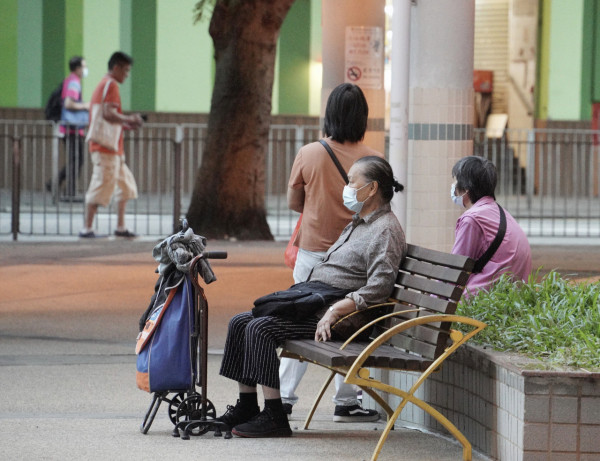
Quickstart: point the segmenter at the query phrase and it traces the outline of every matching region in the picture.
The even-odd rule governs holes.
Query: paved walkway
[[[295,407],[292,423],[294,437],[287,439],[218,439],[208,434],[185,441],[170,436],[173,426],[168,419],[166,405],[160,409],[149,434],[144,436],[137,430],[152,398],[135,387],[135,356],[133,351],[139,317],[148,304],[156,278],[151,251],[157,241],[152,239],[42,242],[23,239],[18,242],[0,241],[0,459],[95,460],[167,459],[234,460],[369,460],[384,423],[342,424],[332,422],[331,389],[324,400],[309,431],[301,430],[301,421],[308,411],[312,398],[326,374],[317,367],[310,367],[299,389],[300,401]],[[210,241],[208,250],[228,250],[230,258],[211,262],[219,280],[205,288],[209,303],[209,361],[207,395],[220,415],[236,399],[236,384],[217,375],[228,319],[234,314],[248,309],[257,296],[292,284],[291,273],[282,263],[283,243]],[[399,427],[390,436],[381,455],[380,460],[460,460],[462,450],[453,440]],[[533,246],[534,268],[543,265],[544,271],[556,268],[574,277],[597,277],[600,273],[597,261],[600,247],[537,246]],[[483,456],[475,454],[474,460],[485,460]]]

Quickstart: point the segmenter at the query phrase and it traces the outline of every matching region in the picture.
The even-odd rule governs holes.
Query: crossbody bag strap
[[[506,218],[505,213],[502,207],[497,203],[499,209],[500,215],[500,222],[499,226],[498,231],[495,238],[490,246],[487,250],[476,262],[472,273],[480,273],[488,262],[493,256],[501,244],[506,232]]]
[[[324,146],[335,165],[340,173],[346,184],[350,183],[349,182],[348,176],[337,158],[328,144],[325,140],[321,139],[319,142]]]

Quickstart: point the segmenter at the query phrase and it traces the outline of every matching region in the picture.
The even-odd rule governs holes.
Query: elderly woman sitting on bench
[[[235,406],[228,406],[227,412],[218,419],[232,429],[233,434],[243,437],[285,437],[293,435],[279,393],[279,361],[275,349],[287,339],[313,338],[317,341],[326,341],[331,338],[331,326],[340,318],[347,314],[387,300],[393,289],[396,274],[406,250],[404,233],[390,206],[393,194],[403,188],[394,178],[390,165],[383,159],[374,156],[362,158],[355,162],[348,174],[349,182],[340,198],[348,208],[356,213],[337,241],[331,246],[322,262],[315,266],[306,283],[316,282],[345,291],[346,296],[300,319],[271,315],[257,317],[251,312],[240,313],[232,318],[229,325],[220,374],[239,383],[239,398]],[[262,413],[258,407],[257,384],[262,386],[265,403]]]

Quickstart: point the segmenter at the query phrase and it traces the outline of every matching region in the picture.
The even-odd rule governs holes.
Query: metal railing
[[[477,129],[474,136],[474,154],[483,156],[493,161],[498,170],[498,184],[496,190],[496,197],[499,203],[506,207],[524,229],[528,236],[547,237],[600,237],[600,202],[599,198],[600,156],[598,132],[591,130],[543,129],[506,129],[502,138],[486,138],[484,129]]]
[[[51,236],[76,235],[83,224],[84,205],[83,200],[91,173],[87,144],[83,143],[83,163],[80,170],[77,155],[72,156],[68,154],[83,138],[77,132],[65,136],[60,133],[60,125],[45,121],[0,121],[0,234],[27,235]],[[197,171],[201,164],[207,124],[147,124],[137,132],[126,132],[124,140],[127,163],[137,181],[139,198],[128,203],[126,223],[135,233],[151,236],[163,236],[171,233],[189,206]],[[302,145],[317,140],[319,136],[319,126],[271,125],[266,162],[266,196],[267,218],[273,234],[277,238],[288,238],[298,216],[286,207],[287,182],[295,154]],[[107,208],[100,208],[94,225],[100,233],[112,233],[116,224],[114,203]],[[59,184],[59,174],[64,166],[64,183]]]
[[[497,199],[518,221],[529,236],[582,237],[600,237],[600,202],[599,198],[600,158],[598,133],[590,130],[507,129],[502,138],[487,138],[483,129],[474,131],[473,154],[488,157],[498,168]],[[83,223],[84,204],[83,199],[91,172],[86,143],[83,143],[83,163],[79,172],[78,158],[67,155],[74,144],[81,141],[78,135],[62,136],[58,125],[44,121],[0,121],[0,234],[48,236],[76,235]],[[139,199],[128,203],[126,223],[135,233],[157,237],[170,234],[188,209],[197,171],[201,164],[207,128],[206,124],[146,124],[140,131],[125,133],[125,148],[127,161],[138,183]],[[298,215],[288,210],[286,200],[287,182],[295,154],[302,145],[319,139],[319,126],[271,125],[265,165],[267,218],[273,235],[279,239],[288,239]],[[114,206],[99,210],[95,227],[102,233],[112,233],[116,224]],[[64,165],[66,180],[61,186],[58,182],[59,173]],[[68,171],[77,171],[73,181]]]

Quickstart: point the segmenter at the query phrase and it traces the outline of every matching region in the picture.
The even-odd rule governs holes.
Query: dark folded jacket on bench
[[[314,314],[323,308],[333,303],[338,300],[343,299],[350,290],[333,287],[322,282],[314,281],[297,283],[286,290],[275,292],[261,297],[254,301],[254,307],[252,311],[254,317],[275,316],[284,317],[293,320],[301,320]]]

